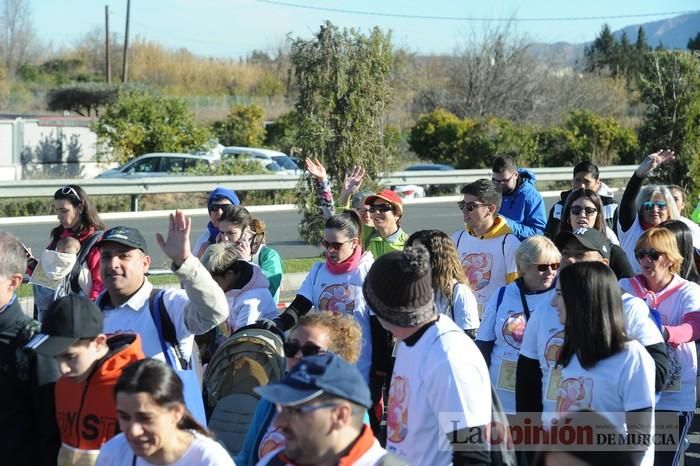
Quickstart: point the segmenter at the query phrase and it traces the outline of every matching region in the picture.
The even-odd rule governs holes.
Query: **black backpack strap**
[[[464,230],[462,230],[459,235],[456,246],[457,250],[458,249],[463,235],[464,234]]]
[[[93,246],[102,238],[103,231],[96,231],[96,232],[85,240],[81,245],[81,248],[77,255],[76,261],[69,275],[70,291],[73,293],[79,293],[80,289],[79,282],[80,270],[82,265],[87,259],[87,257]]]
[[[171,318],[167,311],[164,301],[164,294],[165,290],[153,288],[149,297],[149,310],[155,323],[160,322],[160,327],[156,323],[156,327],[160,329],[163,340],[169,344],[173,349],[180,363],[182,369],[189,369],[190,364],[184,357],[180,348],[180,344],[176,334],[176,330]]]

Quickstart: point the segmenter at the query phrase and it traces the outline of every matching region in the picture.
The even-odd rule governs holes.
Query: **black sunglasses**
[[[470,212],[479,207],[491,205],[489,204],[483,203],[467,202],[463,201],[459,201],[457,202],[458,208],[462,211],[466,210],[465,209]]]
[[[302,357],[317,355],[322,352],[322,348],[316,345],[311,343],[307,343],[302,345],[297,341],[288,341],[283,344],[283,350],[285,357],[289,358],[293,358],[301,351]]]
[[[597,212],[597,208],[588,207],[576,206],[572,206],[570,209],[571,214],[577,216],[584,212],[587,217]]]
[[[230,204],[210,204],[208,208],[209,212],[214,212],[218,210],[222,210],[221,211],[225,210],[227,206],[232,205]]]
[[[380,204],[376,205],[373,205],[368,208],[368,211],[371,213],[379,212],[384,213],[393,210],[393,206],[389,204]]]
[[[633,252],[638,261],[642,260],[645,257],[649,257],[652,261],[656,261],[664,254],[652,248],[649,249],[637,249]]]

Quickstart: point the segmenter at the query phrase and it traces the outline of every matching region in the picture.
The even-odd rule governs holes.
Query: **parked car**
[[[173,175],[184,175],[188,169],[194,168],[198,164],[203,163],[211,167],[220,159],[216,155],[176,153],[149,153],[136,158],[119,167],[110,169],[98,175],[97,178],[134,178],[157,177]]]
[[[286,155],[273,155],[272,159],[289,174],[302,175],[304,170],[290,157]]]
[[[284,153],[268,149],[233,146],[228,146],[221,149],[222,159],[232,157],[236,159],[245,159],[252,160],[258,163],[266,169],[277,174],[284,174],[293,173],[293,171],[289,171],[279,162],[287,162],[280,159],[288,157]]]
[[[392,187],[392,190],[398,194],[400,198],[409,199],[420,198],[425,197],[425,189],[420,186],[411,184],[413,185],[399,185]]]

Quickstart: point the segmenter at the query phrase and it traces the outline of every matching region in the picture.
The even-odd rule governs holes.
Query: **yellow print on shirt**
[[[319,309],[323,311],[329,311],[338,314],[352,314],[355,306],[354,295],[347,284],[333,284],[325,288],[321,294],[319,300]]]
[[[564,414],[571,412],[590,409],[592,401],[593,380],[586,377],[575,377],[566,379],[562,381],[559,390],[559,396],[557,400],[557,413]]]
[[[403,441],[407,436],[408,416],[408,407],[410,392],[408,378],[397,376],[392,379],[389,394],[389,398],[387,416],[387,438],[390,442],[399,443]]]
[[[490,282],[493,266],[493,255],[486,253],[474,253],[465,255],[462,260],[462,266],[471,287],[472,291],[477,291],[487,286]]]

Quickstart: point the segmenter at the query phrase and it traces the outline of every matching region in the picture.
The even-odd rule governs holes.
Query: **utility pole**
[[[127,83],[127,69],[128,71],[127,60],[128,45],[129,35],[130,13],[130,4],[131,0],[127,0],[127,5],[126,20],[125,31],[124,46],[123,55],[122,78],[122,83]]]
[[[105,5],[105,78],[107,83],[111,83],[111,57],[110,40],[109,17],[109,10],[108,5]]]

